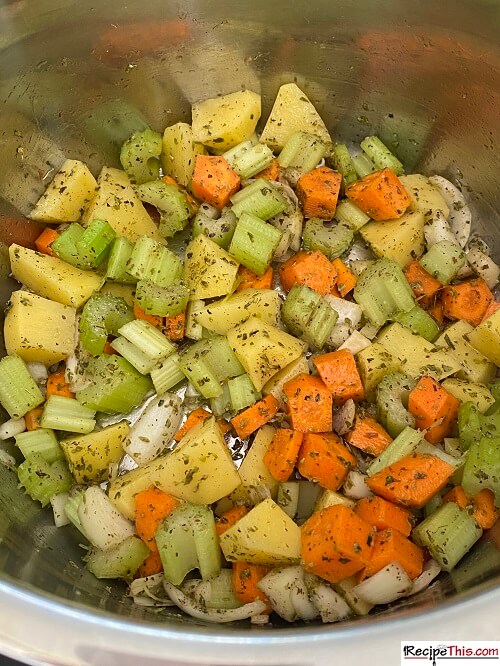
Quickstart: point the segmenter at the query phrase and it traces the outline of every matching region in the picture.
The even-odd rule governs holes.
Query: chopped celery
[[[417,544],[428,548],[432,556],[445,571],[450,571],[471,548],[482,535],[482,530],[475,520],[466,510],[462,509],[454,502],[447,502],[426,518],[412,531],[412,538]]]
[[[182,275],[183,269],[181,260],[172,252],[160,243],[146,236],[141,236],[136,242],[134,246],[129,260],[127,264],[127,270],[132,276],[138,280],[149,280],[160,286],[166,287],[175,283]]]
[[[179,354],[172,354],[162,361],[160,365],[151,371],[151,377],[156,393],[159,395],[171,389],[185,378],[184,374],[179,369]]]
[[[174,344],[154,326],[150,323],[144,320],[134,320],[123,325],[118,331],[119,334],[135,345],[145,354],[150,358],[157,361],[162,359],[173,353],[176,348]]]
[[[76,247],[79,261],[82,265],[90,268],[94,268],[100,265],[106,257],[112,244],[116,237],[114,230],[107,221],[96,219],[95,218],[76,242]]]
[[[473,442],[469,448],[463,472],[462,485],[466,493],[471,496],[475,496],[481,489],[488,488],[495,494],[495,505],[500,508],[500,435],[496,436],[483,437],[479,440]]]
[[[185,336],[186,337],[192,340],[199,340],[202,338],[203,330],[203,326],[197,322],[196,314],[200,311],[204,309],[205,303],[203,300],[197,299],[189,301],[186,311]]]
[[[375,165],[377,169],[389,168],[398,176],[404,174],[404,168],[400,160],[396,158],[382,141],[376,136],[368,136],[359,144],[368,157]]]
[[[147,182],[158,178],[160,165],[159,157],[162,150],[162,136],[148,128],[142,131],[135,131],[130,138],[123,143],[120,154],[120,160],[123,167],[132,182],[138,184]]]
[[[305,222],[303,233],[303,245],[305,250],[320,251],[324,253],[330,260],[337,258],[349,249],[354,239],[353,231],[345,225],[339,223],[332,226],[326,226],[324,222],[317,218],[311,218]]]
[[[16,356],[5,356],[0,361],[0,402],[5,409],[12,418],[19,418],[24,416],[27,412],[41,404],[45,400],[38,386],[29,371],[24,361],[20,358]]]
[[[338,204],[335,213],[335,218],[338,222],[352,230],[353,232],[357,232],[363,226],[370,221],[370,217],[359,208],[352,202],[348,200],[344,200]]]
[[[245,373],[245,374],[233,378],[228,381],[228,387],[232,411],[238,411],[251,405],[261,398],[261,393],[255,389],[249,375]]]
[[[473,443],[478,441],[484,437],[496,437],[500,436],[500,414],[497,410],[491,414],[484,415],[480,413],[476,405],[471,401],[460,404],[458,415],[458,419],[460,446],[463,451],[468,450]]]
[[[64,457],[62,450],[54,433],[53,430],[40,427],[34,430],[21,433],[15,436],[16,444],[25,458],[29,458],[35,455],[40,455],[43,459],[49,463],[53,462]]]
[[[358,177],[363,178],[376,170],[376,168],[372,161],[365,154],[361,154],[352,158],[353,164]]]
[[[228,249],[235,231],[237,221],[237,217],[230,208],[223,211],[219,218],[204,213],[203,206],[207,206],[207,204],[203,204],[196,215],[193,224],[192,233],[193,237],[203,234],[224,249]]]
[[[395,261],[388,259],[381,259],[376,261],[362,273],[354,290],[354,299],[363,309],[365,316],[373,323],[381,326],[388,320],[401,313],[408,312],[415,307],[415,301],[413,293],[405,277],[401,268]]]
[[[327,157],[327,163],[331,161],[336,170],[342,174],[344,186],[356,181],[358,177],[350,154],[345,144],[337,144],[332,148],[330,160]]]
[[[255,144],[250,140],[245,140],[226,151],[222,155],[234,170],[234,164],[238,157],[239,157],[252,148]]]
[[[206,592],[203,597],[205,607],[211,609],[224,610],[238,608],[243,604],[234,596],[232,581],[232,574],[230,569],[222,569],[218,576],[211,578],[201,585],[207,585]]]
[[[83,236],[84,229],[80,224],[73,222],[60,233],[59,237],[51,243],[51,250],[62,260],[78,268],[86,268],[87,266],[79,258],[79,254],[76,245],[77,241]]]
[[[138,192],[141,199],[156,207],[160,213],[160,232],[163,237],[170,237],[185,227],[191,214],[191,210],[186,195],[175,185],[166,183],[161,180],[149,182],[143,184],[138,187]]]
[[[410,311],[399,313],[394,316],[394,320],[409,328],[413,332],[419,335],[425,339],[431,342],[435,341],[440,332],[439,327],[431,315],[416,304]]]
[[[127,264],[131,255],[133,247],[131,243],[124,237],[118,237],[114,242],[109,255],[106,272],[106,278],[113,281],[121,283],[135,283],[136,279],[127,272]]]
[[[89,362],[88,375],[91,379],[90,385],[77,392],[77,399],[83,405],[100,412],[109,413],[128,413],[132,408],[141,404],[152,387],[150,379],[142,375],[125,359],[115,355],[103,354],[94,358]]]
[[[415,419],[406,408],[410,391],[415,387],[415,379],[400,373],[392,373],[385,376],[378,385],[376,391],[376,397],[378,416],[381,423],[386,429],[392,437],[396,437],[408,426],[412,429],[415,425]]]
[[[40,454],[34,454],[28,458],[18,467],[17,472],[20,485],[24,487],[28,495],[34,500],[38,501],[45,507],[53,496],[63,493],[68,492],[72,483],[71,475],[64,461],[58,459],[52,463],[47,462]]]
[[[245,212],[262,220],[267,220],[284,211],[287,206],[287,202],[280,192],[266,180],[261,178],[256,180],[249,186],[244,188],[231,197],[232,207],[232,211],[239,219]]]
[[[497,403],[500,402],[500,381],[497,380],[488,384],[488,388],[490,391],[494,399]]]
[[[421,445],[423,438],[422,433],[408,426],[403,429],[382,453],[378,457],[373,460],[367,469],[367,473],[370,477],[386,467],[411,454]]]
[[[259,143],[255,145],[249,145],[246,149],[242,150],[232,158],[231,165],[235,172],[243,179],[251,178],[270,165],[274,157],[270,148],[264,144]]]
[[[188,303],[190,292],[184,282],[180,280],[168,286],[161,286],[150,281],[146,280],[139,280],[136,287],[135,300],[137,304],[148,314],[160,316],[171,316],[179,314],[185,310]]]
[[[337,313],[324,298],[305,285],[294,285],[288,294],[282,306],[282,313],[283,321],[293,334],[301,338],[314,348],[321,349],[329,337],[338,317]]]
[[[278,158],[279,163],[282,167],[296,169],[303,173],[310,171],[316,167],[325,155],[327,150],[327,144],[315,135],[302,132],[295,132],[290,137],[285,144]]]
[[[150,554],[148,547],[140,538],[134,536],[130,536],[117,545],[107,550],[93,549],[89,552],[85,559],[89,570],[96,578],[103,579],[114,579],[118,578],[127,579],[131,579]]]
[[[134,344],[122,336],[119,336],[110,343],[112,348],[124,358],[139,372],[144,375],[149,374],[153,369],[157,363],[157,362],[142,351]]]
[[[57,395],[50,395],[45,402],[44,409],[40,421],[42,428],[52,429],[84,434],[90,433],[94,429],[96,422],[94,418],[96,410],[84,406],[74,398]]]
[[[460,246],[450,241],[444,240],[430,246],[426,254],[421,257],[420,262],[424,269],[443,284],[447,284],[455,277],[466,262],[466,257]]]
[[[423,514],[425,518],[426,518],[435,512],[443,503],[443,499],[444,491],[440,491],[433,496],[427,503],[423,508]]]
[[[217,576],[221,569],[221,554],[212,511],[208,506],[190,504],[185,502],[173,510],[159,527],[156,533],[156,540],[164,570],[166,579],[174,585],[180,585],[188,573],[194,569],[199,569],[201,575],[204,580]]]
[[[79,508],[83,501],[84,494],[84,490],[80,490],[70,494],[65,506],[64,511],[67,517],[74,526],[85,536],[85,532],[82,526],[79,515]]]
[[[84,307],[79,322],[79,339],[83,348],[94,356],[101,354],[104,348],[108,335],[117,335],[119,328],[134,319],[133,310],[127,304],[123,298],[108,294],[94,294],[87,302]]]
[[[275,250],[281,238],[282,233],[272,225],[268,224],[258,217],[243,212],[236,226],[229,249],[229,253],[239,262],[259,275],[263,275],[269,267]]]
[[[222,382],[222,394],[219,396],[210,399],[210,408],[215,417],[221,417],[232,409],[231,397],[230,396],[228,382]]]

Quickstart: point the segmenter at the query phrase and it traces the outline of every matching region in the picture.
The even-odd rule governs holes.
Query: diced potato
[[[303,373],[309,373],[309,365],[307,359],[304,355],[301,355],[273,376],[263,387],[262,392],[266,395],[271,394],[279,401],[281,406],[284,407],[284,400],[283,385],[297,375]]]
[[[497,310],[494,314],[489,317],[467,335],[468,342],[488,359],[500,367],[500,310]]]
[[[71,307],[46,299],[26,291],[19,290],[13,293],[10,300],[10,306],[5,317],[4,334],[6,348],[8,355],[17,355],[27,362],[39,362],[49,366],[65,359],[74,352],[75,342],[76,310]]]
[[[438,347],[444,348],[450,353],[462,364],[462,370],[457,374],[458,378],[468,380],[473,383],[486,384],[492,381],[496,375],[496,366],[469,344],[465,337],[474,330],[472,325],[462,319],[451,324],[434,343]]]
[[[135,300],[135,285],[129,284],[123,284],[110,282],[106,282],[101,289],[99,293],[106,294],[110,294],[119,297],[123,298],[129,306],[133,307]]]
[[[324,489],[321,494],[318,498],[314,506],[314,512],[316,512],[335,505],[341,504],[346,506],[349,508],[354,509],[355,501],[352,500],[337,492],[328,489]]]
[[[12,273],[16,280],[25,285],[32,291],[41,296],[78,309],[89,299],[93,292],[99,290],[103,282],[103,278],[94,272],[84,270],[74,267],[58,258],[36,252],[27,248],[14,244],[9,247],[9,254]]]
[[[372,221],[362,227],[359,232],[378,257],[384,257],[395,260],[403,268],[414,259],[418,259],[423,254],[425,247],[424,229],[425,223],[424,213],[416,211],[411,211],[406,213],[399,219],[384,221]]]
[[[194,142],[203,144],[219,151],[228,149],[251,138],[261,114],[261,95],[248,90],[231,93],[222,97],[207,99],[192,106],[192,130]]]
[[[413,201],[412,202],[409,209],[421,212],[424,216],[426,221],[433,219],[438,214],[448,219],[450,211],[448,206],[438,189],[431,183],[427,177],[421,174],[402,175],[399,178]]]
[[[224,335],[233,327],[245,321],[251,316],[255,316],[272,325],[277,326],[280,309],[280,300],[278,292],[274,290],[249,288],[234,294],[204,307],[195,313],[195,320],[206,329],[218,334]]]
[[[182,186],[187,187],[191,181],[194,170],[196,155],[205,152],[204,147],[193,142],[193,134],[191,126],[186,123],[179,122],[165,129],[163,137],[163,143],[161,160],[164,173],[171,176]]]
[[[239,265],[229,253],[204,235],[199,235],[190,242],[186,249],[184,267],[184,279],[191,293],[190,298],[194,300],[224,296],[231,292],[236,279]]]
[[[314,106],[302,90],[294,83],[287,83],[280,87],[272,109],[261,136],[260,141],[266,144],[274,151],[280,151],[293,133],[301,131],[315,135],[327,143],[332,143],[330,135],[323,121]]]
[[[97,182],[86,165],[80,161],[67,159],[35,206],[30,215],[31,219],[48,223],[73,222],[78,221],[88,206],[95,193]]]
[[[377,338],[377,342],[398,359],[401,365],[401,372],[414,377],[425,375],[430,376],[439,381],[461,370],[462,366],[449,352],[439,349],[419,335],[413,334],[410,330],[398,323],[393,323],[383,329]]]
[[[83,226],[87,226],[95,219],[105,219],[119,236],[124,236],[133,243],[140,236],[145,235],[161,242],[162,238],[157,227],[139,199],[125,172],[114,168],[104,167],[98,178],[98,189],[82,219]]]
[[[478,384],[455,378],[449,378],[442,382],[442,387],[446,390],[461,402],[473,402],[479,412],[483,413],[487,411],[489,407],[495,403],[495,399],[487,387],[482,384]]]
[[[249,320],[235,327],[228,332],[227,337],[230,345],[248,374],[257,390],[261,390],[264,385],[283,368],[303,354],[307,344],[255,317],[251,317]]]
[[[211,418],[197,425],[186,434],[173,451],[119,477],[109,487],[109,498],[121,512],[132,520],[135,515],[135,507],[134,498],[137,493],[153,485],[177,498],[196,504],[211,504],[226,496],[241,484],[241,480],[215,419]]]
[[[122,421],[98,431],[85,435],[62,440],[60,443],[71,471],[77,483],[86,484],[103,481],[107,479],[109,465],[118,462],[124,454],[123,443],[130,429],[127,421]]]
[[[401,367],[399,360],[392,355],[387,349],[377,342],[374,342],[369,346],[357,353],[356,358],[357,365],[365,392],[366,401],[375,402],[376,397],[376,393],[375,389],[385,375],[400,371]]]
[[[283,564],[292,564],[300,561],[301,551],[301,534],[300,529],[286,513],[270,498],[260,503],[221,536],[220,542],[223,553],[228,561],[243,561],[272,566]]]
[[[264,463],[263,458],[276,431],[274,427],[267,425],[260,428],[239,469],[239,473],[243,487],[257,487],[263,485],[270,489],[271,494],[275,495],[279,484],[270,473]]]

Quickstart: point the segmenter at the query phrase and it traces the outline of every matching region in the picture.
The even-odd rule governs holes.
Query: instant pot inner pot
[[[447,3],[361,0],[294,2],[255,0],[244,4],[225,0],[189,0],[182,2],[122,0],[0,0],[0,180],[1,214],[28,213],[53,172],[67,157],[85,160],[97,174],[101,164],[117,165],[119,145],[134,130],[148,125],[159,131],[179,120],[189,121],[190,103],[245,87],[263,94],[263,119],[267,116],[279,85],[296,80],[317,107],[335,139],[353,143],[376,132],[412,171],[443,174],[462,186],[474,212],[475,227],[500,259],[498,165],[496,146],[500,121],[500,4],[491,0],[464,0],[449,10]],[[0,577],[11,584],[83,608],[95,608],[153,623],[200,624],[172,610],[158,614],[133,605],[121,584],[97,581],[82,565],[78,534],[70,527],[55,529],[50,510],[43,510],[18,490],[16,475],[0,466]],[[500,579],[500,529],[483,539],[451,575],[443,576],[427,590],[380,612],[385,615],[418,613],[453,597],[458,600],[494,587]],[[2,248],[0,297],[4,306],[13,285]],[[213,632],[232,632],[232,627],[219,625]],[[251,631],[270,632],[269,625]]]

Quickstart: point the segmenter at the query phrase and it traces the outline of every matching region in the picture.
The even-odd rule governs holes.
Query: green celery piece
[[[235,377],[244,373],[244,369],[231,347],[226,337],[221,335],[213,335],[204,343],[208,346],[208,351],[206,355],[208,361],[213,368],[220,382]]]
[[[482,422],[481,415],[473,402],[467,402],[460,405],[458,413],[458,419],[460,446],[463,451],[468,450],[473,442],[481,438],[483,434],[482,429]]]
[[[178,354],[174,353],[161,362],[159,366],[153,369],[150,374],[156,393],[160,395],[171,389],[186,378],[179,368],[179,362],[180,358]]]
[[[80,506],[82,503],[84,495],[85,490],[79,490],[79,491],[71,493],[64,507],[64,511],[67,517],[74,526],[85,536],[85,533],[81,524],[78,511]]]
[[[232,166],[234,170],[242,179],[246,179],[251,178],[270,165],[274,158],[272,151],[267,145],[259,143],[241,152],[233,159]]]
[[[467,511],[460,508],[453,502],[447,502],[426,518],[412,531],[412,539],[419,545],[428,548],[431,555],[445,571],[451,571],[482,535],[482,530],[475,520]]]
[[[73,222],[67,228],[62,231],[57,239],[51,243],[51,249],[60,259],[76,267],[83,269],[88,268],[88,266],[80,257],[77,248],[77,243],[82,237],[85,230],[80,224]]]
[[[409,394],[414,387],[416,382],[413,378],[400,373],[392,373],[385,376],[378,385],[376,391],[376,398],[378,418],[380,422],[394,439],[407,427],[413,428],[415,425],[415,419],[406,408],[408,401]]]
[[[431,315],[419,306],[415,305],[410,311],[399,313],[394,316],[394,320],[407,327],[414,333],[419,335],[430,342],[434,342],[441,332],[438,325]]]
[[[318,251],[322,252],[331,260],[340,256],[349,249],[354,239],[354,235],[352,230],[343,224],[336,224],[332,226],[325,226],[324,222],[318,218],[312,218],[306,221],[303,232],[303,245],[305,250]]]
[[[160,286],[167,287],[175,283],[182,277],[183,269],[181,260],[171,251],[160,243],[146,236],[141,236],[135,243],[129,260],[127,263],[127,270],[132,276],[138,280],[148,280]]]
[[[167,286],[161,286],[147,280],[139,280],[136,287],[135,302],[148,314],[160,316],[173,316],[179,314],[185,310],[188,304],[190,292],[188,288],[182,280],[180,280]]]
[[[76,433],[87,434],[93,431],[96,423],[94,418],[96,410],[84,406],[74,398],[57,395],[50,395],[46,400],[40,423],[43,428],[66,431]]]
[[[164,570],[166,579],[174,585],[180,585],[188,573],[194,569],[198,568],[204,581],[219,575],[221,568],[221,556],[219,542],[216,532],[213,512],[209,507],[202,505],[195,505],[185,502],[174,509],[165,519],[163,523],[156,532],[156,540]]]
[[[253,404],[261,398],[261,393],[255,389],[249,375],[246,373],[228,380],[228,387],[232,411],[239,411]]]
[[[123,168],[133,183],[140,184],[159,178],[160,161],[159,159],[162,149],[162,136],[148,128],[142,131],[134,132],[130,138],[126,140],[122,146],[120,154],[120,160]]]
[[[348,185],[358,179],[358,177],[350,154],[345,144],[336,144],[331,151],[331,155],[326,158],[327,164],[332,165],[336,170],[342,174],[344,186]]]
[[[305,285],[294,285],[282,305],[281,312],[284,323],[295,336],[300,337],[314,348],[321,349],[330,335],[338,317],[338,313],[318,294]]]
[[[414,453],[422,442],[423,438],[423,434],[409,426],[406,426],[380,455],[372,461],[367,470],[368,476],[371,476],[383,469],[405,457]]]
[[[443,284],[447,284],[455,277],[466,262],[466,258],[465,254],[459,246],[453,242],[444,240],[430,246],[426,254],[421,257],[420,263],[424,269]]]
[[[362,227],[370,221],[370,217],[350,201],[346,199],[338,204],[335,213],[335,218],[338,222],[347,227],[352,231],[357,232]]]
[[[216,397],[210,399],[210,408],[213,414],[217,417],[221,417],[232,409],[232,404],[230,395],[229,390],[229,382],[222,382],[222,393],[220,396]]]
[[[95,294],[85,303],[79,322],[79,337],[82,347],[91,354],[95,356],[102,354],[108,335],[118,335],[118,329],[127,323],[134,320],[134,315],[133,311],[123,298],[109,294]]]
[[[152,388],[152,384],[149,378],[142,375],[124,358],[114,355],[103,354],[92,359],[89,363],[88,374],[91,379],[90,384],[76,394],[76,398],[81,404],[97,411],[110,414],[117,413],[126,413],[143,402],[147,394]]]
[[[229,249],[229,253],[239,262],[259,275],[263,275],[269,267],[274,253],[282,236],[282,232],[258,217],[244,212],[236,225]]]
[[[53,496],[63,493],[68,492],[72,484],[72,478],[66,463],[62,460],[57,460],[52,463],[47,462],[40,454],[34,454],[28,458],[18,467],[17,472],[20,485],[24,487],[28,495],[34,500],[39,502],[45,507]]]
[[[87,567],[92,574],[100,579],[132,579],[134,575],[150,554],[148,547],[139,537],[131,536],[126,539],[113,548],[106,550],[92,549],[88,554],[85,559]]]
[[[497,380],[489,384],[488,383],[488,388],[497,403],[500,402],[500,381]]]
[[[398,158],[394,156],[384,143],[376,136],[368,136],[360,144],[360,146],[369,158],[375,165],[377,169],[389,168],[398,176],[404,174],[404,169],[403,165]]]
[[[232,207],[232,212],[239,218],[245,213],[263,220],[268,220],[287,209],[287,201],[279,191],[268,181],[262,178],[255,180],[252,184],[242,189],[231,197]]]
[[[131,364],[139,372],[143,375],[149,374],[155,366],[157,362],[139,349],[137,346],[122,336],[119,336],[111,341],[111,347]]]
[[[352,158],[353,164],[358,177],[361,179],[368,175],[376,170],[376,167],[366,154],[361,154]]]
[[[121,283],[135,283],[136,279],[127,272],[127,264],[130,258],[132,252],[133,246],[125,237],[118,237],[113,243],[108,260],[106,272],[106,279]]]
[[[474,441],[469,448],[463,472],[462,485],[466,493],[471,496],[475,496],[480,490],[487,488],[491,490],[495,495],[495,505],[500,508],[500,435],[492,437],[484,437],[477,441]]]
[[[172,184],[166,183],[160,179],[156,181],[148,182],[143,184],[138,187],[138,192],[141,199],[156,207],[160,213],[160,233],[165,237],[170,237],[185,227],[191,215],[191,210],[186,196],[179,188]]]
[[[310,171],[316,167],[327,152],[328,145],[315,135],[299,131],[292,134],[284,146],[278,158],[278,161],[281,167],[295,169],[303,173]]]
[[[118,331],[118,333],[132,343],[151,359],[157,361],[161,360],[174,352],[176,348],[174,344],[160,331],[148,321],[136,319],[123,325]]]
[[[14,356],[4,356],[0,361],[0,402],[11,418],[21,418],[29,411],[44,402],[44,397],[35,381],[29,372],[25,363],[20,357]]]
[[[227,209],[223,211],[220,217],[216,217],[206,214],[203,210],[203,206],[201,206],[193,222],[192,233],[193,238],[202,234],[207,237],[221,247],[227,250],[232,240],[238,219],[231,209]]]
[[[100,265],[105,259],[116,236],[116,234],[107,221],[96,219],[84,230],[84,232],[76,242],[76,248],[78,257],[82,264],[90,268],[94,268]]]
[[[26,459],[34,455],[39,455],[50,464],[65,457],[53,430],[40,427],[31,431],[26,431],[15,436],[16,444]]]
[[[242,603],[234,596],[232,581],[232,574],[230,569],[221,569],[219,575],[209,580],[209,592],[205,602],[205,606],[210,609],[224,610],[242,607]]]

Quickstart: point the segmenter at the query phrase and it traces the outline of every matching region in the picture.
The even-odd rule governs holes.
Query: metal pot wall
[[[409,3],[404,0],[286,1],[185,0],[182,4],[165,0],[77,0],[0,0],[0,214],[1,240],[16,232],[9,215],[27,214],[53,172],[67,156],[85,160],[96,173],[102,163],[116,164],[119,145],[133,130],[148,125],[159,131],[179,119],[188,120],[191,102],[244,87],[263,93],[265,119],[280,83],[295,80],[313,100],[334,137],[351,143],[375,132],[405,160],[409,170],[443,174],[463,187],[473,208],[475,229],[492,246],[499,260],[500,193],[497,182],[500,93],[500,5],[495,0],[429,1]],[[494,638],[491,619],[500,602],[499,532],[482,541],[456,571],[432,588],[373,617],[359,619],[345,625],[248,628],[244,626],[206,626],[175,613],[153,614],[132,605],[121,586],[99,582],[83,569],[77,537],[68,530],[53,527],[51,517],[18,491],[16,476],[0,467],[0,649],[35,663],[82,664],[252,664],[327,664],[332,658],[361,659],[365,649],[374,665],[398,655],[400,638]],[[4,252],[0,262],[1,298],[4,305],[12,287]]]

